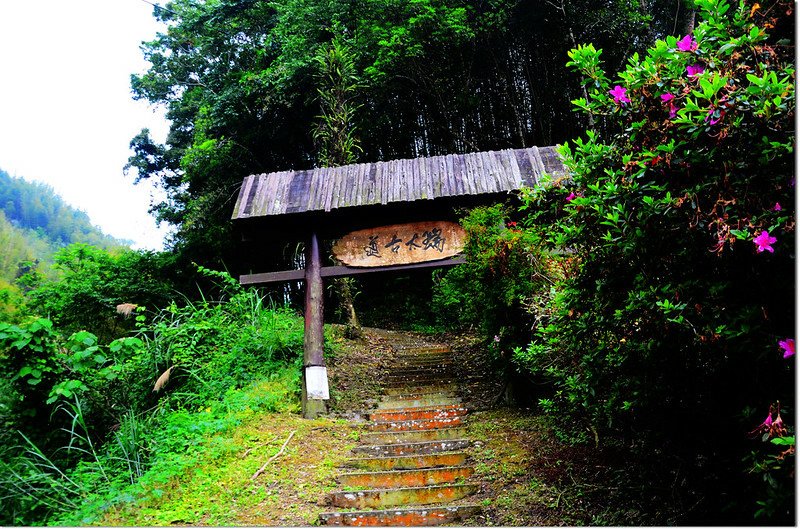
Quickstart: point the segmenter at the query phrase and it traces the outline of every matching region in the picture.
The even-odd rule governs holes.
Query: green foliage
[[[27,325],[18,326],[0,322],[0,343],[4,372],[11,374],[11,383],[20,400],[27,400],[22,415],[33,418],[42,411],[41,406],[54,382],[59,369],[55,356],[58,354],[57,335],[50,320],[38,319]]]
[[[359,106],[353,103],[353,99],[358,88],[358,78],[355,68],[354,55],[348,44],[340,38],[335,38],[327,49],[320,49],[316,57],[318,65],[321,86],[318,91],[322,113],[319,117],[319,122],[313,134],[319,148],[318,160],[322,166],[331,167],[351,164],[356,161],[357,155],[361,150],[354,126],[354,118]]]
[[[280,368],[267,379],[240,389],[231,389],[200,408],[171,410],[162,403],[155,411],[124,414],[119,427],[103,445],[96,445],[91,438],[99,432],[91,431],[78,403],[68,405],[65,409],[72,422],[70,429],[72,436],[66,449],[89,456],[68,470],[53,461],[24,435],[20,450],[9,453],[0,462],[0,483],[7,495],[0,520],[9,525],[26,525],[36,523],[63,525],[86,525],[97,519],[108,507],[122,503],[147,500],[201,461],[218,457],[227,447],[214,442],[213,435],[223,435],[233,428],[256,417],[260,413],[296,411],[299,371],[293,368]]]
[[[18,322],[25,314],[25,307],[26,301],[22,293],[18,287],[0,279],[0,322]]]
[[[155,315],[151,322],[142,326],[140,333],[146,343],[154,371],[153,381],[170,367],[175,369],[170,375],[170,398],[179,402],[199,400],[203,402],[223,393],[229,388],[245,385],[272,372],[276,366],[300,361],[303,342],[303,323],[286,309],[266,309],[262,298],[250,292],[235,293],[226,303],[201,302],[180,307],[173,303]]]
[[[52,279],[40,278],[28,285],[31,289],[28,293],[30,310],[52,319],[56,326],[66,332],[76,332],[82,329],[92,328],[105,344],[132,329],[131,325],[124,320],[124,316],[116,313],[116,305],[127,304],[152,307],[164,305],[174,294],[169,280],[172,273],[173,258],[170,254],[127,250],[114,253],[84,244],[74,244],[58,251],[53,258],[56,277]]]
[[[793,401],[792,373],[781,356],[778,342],[794,335],[794,251],[793,127],[795,71],[792,62],[790,4],[778,1],[762,6],[716,0],[698,0],[699,23],[690,37],[659,40],[643,54],[634,54],[613,81],[603,72],[599,49],[583,45],[571,53],[569,65],[584,76],[588,97],[575,100],[576,106],[591,114],[599,127],[560,149],[573,178],[551,192],[528,196],[528,222],[532,230],[555,247],[569,248],[578,260],[577,272],[562,283],[552,305],[553,316],[528,347],[515,355],[533,373],[548,378],[556,389],[541,404],[563,419],[562,433],[636,444],[643,450],[659,450],[687,462],[700,456],[708,463],[693,466],[692,483],[721,488],[704,498],[703,512],[726,512],[732,521],[750,510],[745,498],[758,494],[759,484],[729,476],[747,450],[740,440],[754,417],[741,411],[776,400]],[[766,512],[774,522],[793,520],[792,502]],[[705,520],[698,511],[692,519]]]
[[[530,340],[530,327],[548,316],[543,312],[556,280],[562,275],[565,259],[550,252],[545,248],[539,234],[523,228],[510,218],[508,207],[501,205],[496,206],[475,208],[461,221],[467,235],[464,253],[468,263],[447,271],[436,283],[433,297],[435,310],[440,322],[445,325],[477,328],[487,338],[491,352],[497,355],[501,351],[525,344]]]
[[[377,160],[560,142],[581,129],[581,119],[570,112],[570,101],[580,89],[561,62],[576,37],[608,46],[607,57],[616,61],[688,16],[681,2],[662,0],[641,3],[574,1],[524,3],[501,0],[486,2],[423,0],[400,2],[384,0],[283,0],[268,2],[223,0],[215,2],[171,1],[169,10],[156,8],[154,15],[165,24],[162,32],[141,47],[150,67],[145,74],[131,76],[134,97],[165,106],[172,126],[164,146],[156,143],[145,130],[130,142],[134,152],[127,167],[136,169],[136,179],[152,178],[165,188],[167,199],[152,209],[158,218],[178,226],[173,245],[184,260],[238,266],[241,257],[232,246],[228,218],[243,175],[348,162],[352,157],[338,158],[318,148],[323,137],[347,150],[363,149],[360,159]],[[317,99],[320,61],[341,66],[337,73],[339,92],[323,88],[323,97],[332,97],[323,110],[332,127],[318,128],[320,109]],[[351,94],[342,95],[358,85],[358,113]],[[347,131],[358,129],[358,143]]]
[[[65,339],[49,319],[40,319],[17,325],[0,322],[0,369],[12,375],[0,403],[0,486],[9,492],[0,515],[0,524],[44,523],[62,518],[73,523],[87,523],[111,504],[143,495],[152,481],[169,480],[203,456],[203,440],[209,433],[225,431],[258,411],[297,409],[303,341],[303,320],[285,310],[266,307],[262,296],[256,291],[245,291],[229,274],[198,267],[199,274],[215,283],[220,300],[205,299],[180,306],[174,302],[154,314],[141,307],[133,311],[137,335],[118,338],[105,345],[95,334],[80,329]],[[59,266],[76,278],[85,277],[101,286],[112,279],[106,273],[123,259],[89,247],[70,247],[60,255]],[[121,281],[131,281],[132,270],[119,270]],[[68,288],[54,281],[52,289]]]

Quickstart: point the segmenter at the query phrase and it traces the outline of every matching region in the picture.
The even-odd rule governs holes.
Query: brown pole
[[[327,411],[326,401],[329,397],[328,392],[328,382],[323,353],[324,336],[323,332],[324,314],[323,285],[321,274],[321,261],[317,234],[312,232],[306,252],[305,286],[306,284],[305,303],[304,352],[303,392],[302,399],[304,417],[312,419]]]

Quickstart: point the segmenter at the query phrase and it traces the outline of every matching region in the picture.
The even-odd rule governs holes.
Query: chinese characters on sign
[[[411,251],[420,248],[425,251],[432,249],[437,250],[441,253],[444,251],[444,245],[446,240],[442,235],[442,230],[439,228],[433,228],[429,231],[425,231],[422,236],[422,240],[421,245],[418,241],[421,237],[416,231],[405,243],[403,238],[399,238],[397,233],[392,234],[390,241],[383,245],[383,248],[388,249],[394,254],[398,254],[403,242],[410,252]],[[368,244],[364,248],[365,255],[369,257],[380,257],[380,251],[378,247],[378,242],[379,236],[370,236]]]
[[[459,254],[463,249],[464,231],[458,224],[448,221],[424,222],[387,226],[353,232],[340,239],[333,248],[334,254],[337,259],[350,266],[378,266],[414,263],[441,259]]]

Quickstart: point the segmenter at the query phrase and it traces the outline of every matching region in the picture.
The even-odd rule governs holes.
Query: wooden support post
[[[323,354],[324,337],[323,332],[324,315],[323,284],[321,274],[321,262],[318,239],[316,233],[312,233],[306,252],[306,259],[305,282],[306,286],[305,301],[304,361],[302,405],[304,417],[312,419],[327,411],[327,400],[329,396],[328,379]]]

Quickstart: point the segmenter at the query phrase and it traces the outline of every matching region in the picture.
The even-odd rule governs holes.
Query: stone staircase
[[[468,412],[457,395],[458,385],[454,379],[451,351],[448,347],[399,341],[393,343],[394,357],[383,385],[384,393],[376,408],[368,413],[369,422],[353,452],[356,457],[346,463],[347,470],[336,478],[344,489],[327,495],[326,503],[340,510],[320,514],[320,524],[327,525],[390,526],[426,526],[456,523],[480,512],[480,506],[468,503],[468,497],[478,491],[478,484],[469,482],[474,470],[465,451],[470,445],[464,424]]]

